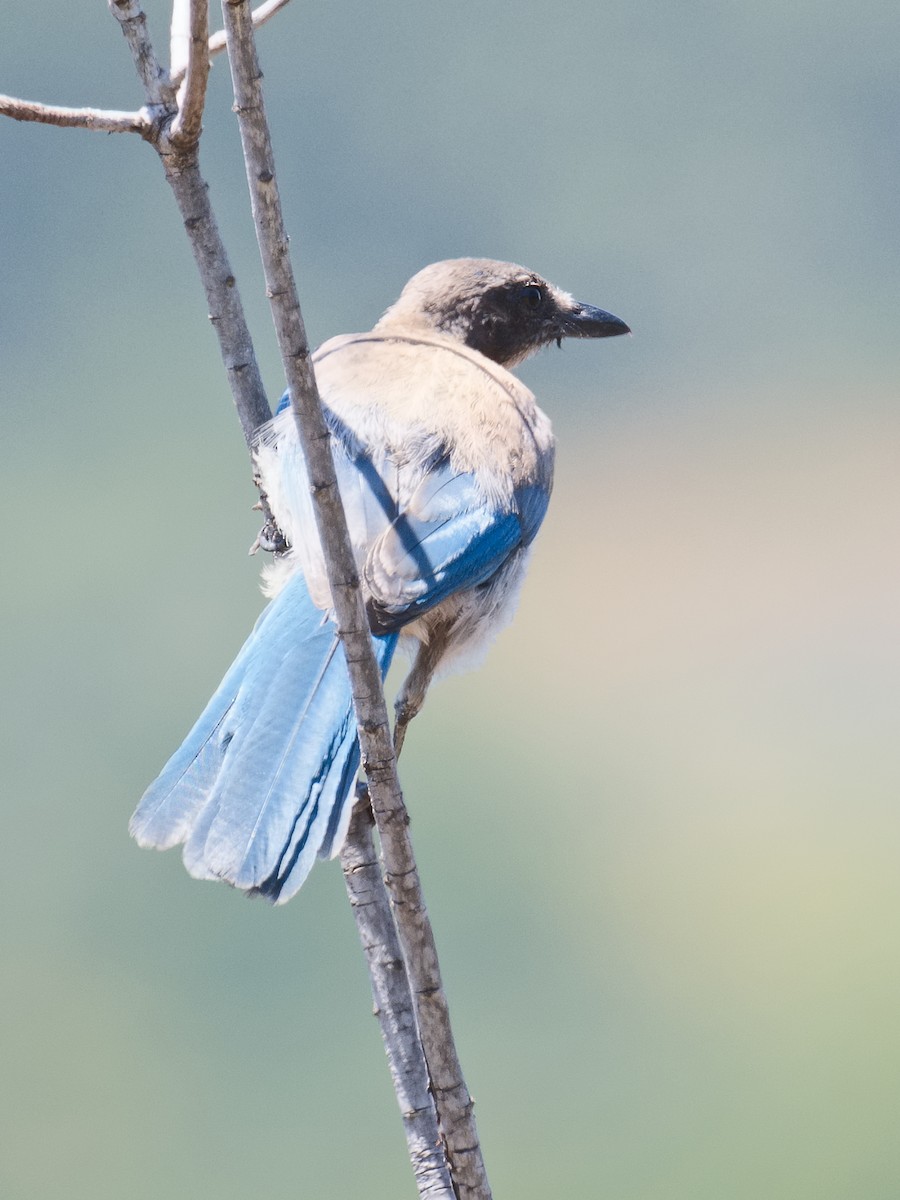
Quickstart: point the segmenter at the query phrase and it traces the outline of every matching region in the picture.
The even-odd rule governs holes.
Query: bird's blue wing
[[[509,503],[501,504],[490,499],[474,474],[456,472],[446,458],[432,468],[387,530],[375,541],[365,561],[364,575],[369,595],[368,610],[373,633],[394,631],[431,609],[457,591],[477,586],[490,578],[516,549],[531,542],[545,513],[549,496],[547,489],[538,485],[516,489]]]
[[[373,634],[394,632],[457,592],[487,582],[515,550],[530,543],[543,519],[549,500],[549,479],[517,487],[503,503],[491,497],[506,490],[502,487],[487,488],[475,473],[455,470],[447,453],[407,453],[399,457],[384,447],[377,452],[357,441],[351,430],[326,408],[326,415],[333,437],[335,465],[352,539],[357,546],[367,546],[362,569],[368,597],[367,608]],[[289,401],[283,397],[278,412],[283,411]]]

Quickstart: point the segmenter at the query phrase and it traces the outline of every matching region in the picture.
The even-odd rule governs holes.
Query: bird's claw
[[[249,551],[249,555],[255,555],[260,549],[277,555],[285,553],[289,547],[281,531],[272,519],[268,519],[263,525]]]

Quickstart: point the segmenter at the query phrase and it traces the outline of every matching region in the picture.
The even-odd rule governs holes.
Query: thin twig
[[[264,24],[282,8],[286,6],[289,0],[266,0],[266,2],[260,5],[252,11],[252,22],[255,30]],[[209,54],[213,56],[223,51],[227,48],[226,32],[224,30],[212,35],[209,42]]]
[[[170,26],[169,75],[173,86],[179,88],[184,78],[190,53],[190,0],[172,0],[172,14]]]
[[[345,883],[370,972],[375,1009],[406,1134],[408,1150],[421,1200],[456,1200],[440,1136],[437,1114],[418,1035],[415,1009],[396,928],[373,840],[373,820],[367,790],[362,785],[340,857]]]
[[[189,0],[189,22],[188,55],[184,80],[177,93],[179,111],[172,124],[171,135],[173,143],[192,145],[199,139],[205,102],[206,89],[210,66],[208,50],[209,29],[208,12],[208,0]]]
[[[147,110],[131,111],[106,110],[89,108],[73,108],[32,102],[0,94],[0,114],[21,121],[28,121],[63,127],[72,127],[114,133],[135,133],[146,135],[152,126]]]
[[[375,659],[355,562],[334,470],[327,429],[320,404],[287,246],[270,141],[260,86],[260,76],[248,0],[223,0],[223,13],[252,206],[270,302],[309,476],[339,634],[342,640],[351,681],[363,758],[403,951],[416,1004],[419,1027],[455,1187],[463,1200],[486,1200],[490,1195],[473,1116],[473,1103],[464,1082],[452,1034],[431,925],[427,915],[408,830],[408,817],[400,788],[380,672]]]
[[[252,11],[253,28],[258,29],[269,20],[282,8],[286,6],[289,0],[267,0]],[[226,51],[227,45],[225,30],[221,30],[210,35],[208,43],[208,54],[211,59]],[[184,75],[185,66],[181,64],[176,68],[174,57],[170,67],[171,82],[177,87],[181,85]]]
[[[174,90],[167,72],[158,61],[150,37],[146,18],[139,0],[108,0],[109,7],[120,23],[129,46],[136,69],[145,91],[150,106],[173,106]]]
[[[199,128],[194,146],[173,147],[163,131],[159,133],[155,144],[180,211],[206,295],[210,318],[219,341],[220,351],[246,442],[251,447],[254,433],[271,415],[235,277],[209,201],[208,187],[200,171],[197,147]],[[120,22],[149,102],[160,93],[158,65],[149,36],[145,17],[138,0],[108,0],[110,9]],[[175,118],[175,92],[169,87],[165,94],[168,113]],[[157,70],[147,69],[147,62],[157,64]]]
[[[246,442],[252,447],[254,431],[271,418],[271,414],[239,292],[209,199],[208,187],[201,173],[195,151],[188,154],[161,155],[166,176],[179,207],[206,295],[210,319],[219,341],[221,355]]]
[[[258,29],[274,16],[276,12],[288,4],[291,0],[265,0],[265,4],[261,4],[253,10],[253,29]],[[217,54],[221,54],[228,46],[225,30],[221,29],[215,34],[210,34],[209,47],[209,55],[211,59],[215,59]],[[184,65],[175,70],[174,61],[170,71],[172,75],[172,81],[177,89],[185,75]]]

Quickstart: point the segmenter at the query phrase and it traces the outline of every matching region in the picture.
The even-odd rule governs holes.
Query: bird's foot
[[[289,545],[274,520],[269,517],[261,528],[249,551],[249,555],[255,555],[260,549],[277,555],[285,553],[288,549]]]
[[[289,545],[277,524],[269,506],[266,494],[261,489],[259,500],[252,506],[254,511],[262,511],[264,518],[264,523],[249,550],[249,555],[255,555],[260,549],[277,555],[285,553],[289,549]],[[254,480],[259,487],[259,479]]]

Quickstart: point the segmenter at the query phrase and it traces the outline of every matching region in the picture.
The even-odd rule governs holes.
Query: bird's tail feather
[[[130,831],[140,845],[165,849],[184,842],[184,863],[194,877],[222,880],[280,903],[296,893],[318,856],[327,858],[341,847],[349,820],[360,755],[345,660],[332,623],[311,601],[303,577],[297,573],[266,608],[233,664],[188,736],[143,797],[131,821]],[[383,677],[390,664],[398,637],[394,635],[372,639]]]

